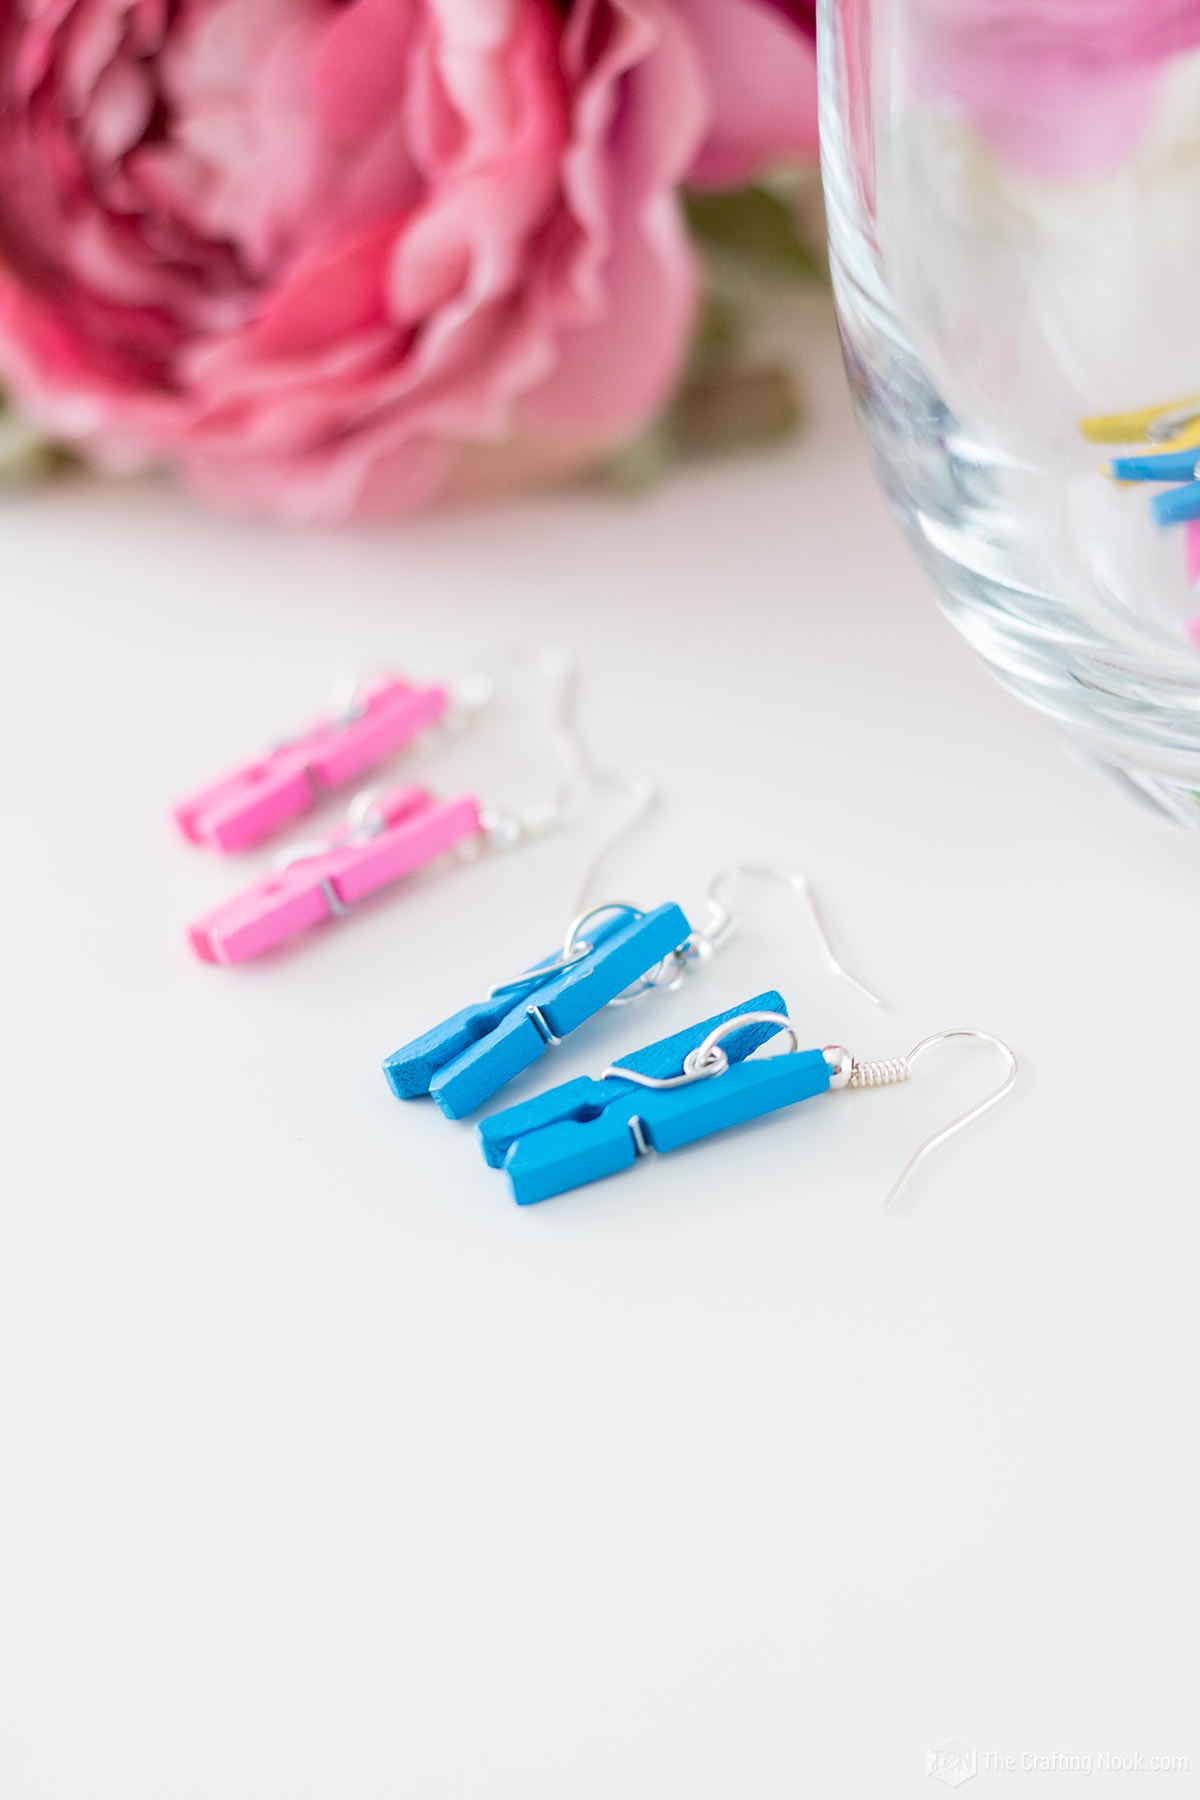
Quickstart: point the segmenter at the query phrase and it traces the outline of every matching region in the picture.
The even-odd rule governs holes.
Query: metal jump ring
[[[640,977],[626,989],[607,1003],[612,1007],[624,1007],[638,1002],[652,993],[662,991],[675,991],[681,984],[687,972],[689,954],[686,948],[676,948],[659,960],[650,971]]]
[[[636,918],[644,917],[644,910],[630,903],[620,901],[603,903],[578,914],[567,929],[560,958],[564,964],[575,959],[580,933],[586,925],[596,918],[615,912],[625,912]]]
[[[627,912],[636,917],[643,916],[641,909],[624,902],[611,902],[591,908],[577,916],[568,927],[561,950],[554,960],[535,967],[508,981],[495,984],[489,989],[488,998],[494,999],[517,994],[570,967],[592,953],[594,946],[589,940],[581,938],[579,934],[591,920],[611,912]]]
[[[669,1078],[656,1078],[625,1067],[614,1065],[602,1071],[601,1079],[620,1079],[652,1090],[670,1090],[716,1077],[726,1072],[730,1066],[728,1057],[720,1046],[724,1038],[748,1025],[772,1024],[789,1035],[793,1052],[799,1052],[800,1044],[794,1025],[785,1015],[768,1012],[750,1012],[737,1015],[714,1029],[684,1060],[682,1074]]]

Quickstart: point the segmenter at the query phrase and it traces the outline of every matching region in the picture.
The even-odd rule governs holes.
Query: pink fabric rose
[[[912,58],[928,93],[969,117],[1007,164],[1053,180],[1104,175],[1138,146],[1152,118],[1166,60],[1200,45],[1200,0],[916,0]]]
[[[670,394],[696,309],[697,274],[676,197],[680,185],[738,183],[774,159],[816,152],[815,81],[809,34],[765,0],[305,0],[0,0],[0,376],[36,418],[110,468],[166,459],[202,494],[300,521],[388,515],[481,477],[494,456],[534,469],[585,459],[640,427]]]

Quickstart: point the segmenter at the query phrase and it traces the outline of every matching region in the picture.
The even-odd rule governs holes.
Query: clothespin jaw
[[[341,914],[367,895],[413,872],[481,832],[479,802],[467,795],[442,803],[421,788],[396,789],[373,802],[363,817],[320,843],[301,847],[285,865],[189,927],[189,942],[202,961],[238,963],[253,958],[312,925]]]
[[[451,696],[443,686],[415,687],[392,675],[380,675],[359,685],[345,714],[321,719],[301,736],[240,767],[185,799],[172,812],[177,825],[188,841],[227,853],[251,848],[311,808],[325,794],[352,781],[408,743],[444,716]]]
[[[479,1130],[485,1161],[507,1172],[515,1201],[523,1205],[536,1203],[629,1168],[644,1154],[671,1150],[828,1090],[831,1070],[821,1050],[798,1051],[753,1061],[745,1060],[780,1030],[778,1024],[755,1021],[723,1038],[722,1048],[730,1066],[720,1076],[658,1091],[620,1080],[621,1067],[661,1081],[679,1076],[687,1057],[716,1029],[746,1014],[787,1015],[783,998],[772,990],[621,1060],[603,1080],[578,1079],[482,1121]]]
[[[499,985],[485,1001],[468,1005],[387,1057],[382,1065],[389,1086],[397,1098],[408,1100],[428,1097],[437,1079],[456,1065],[461,1057],[512,1019],[522,1021],[536,989],[563,966],[558,949],[536,963],[513,982]],[[594,948],[602,947],[618,929],[628,924],[628,915],[615,913],[600,921],[591,931],[590,940]]]
[[[588,952],[566,965],[551,957],[528,973],[543,978],[511,983],[488,1001],[466,1008],[386,1058],[384,1075],[397,1098],[412,1099],[428,1093],[447,1117],[458,1120],[473,1111],[668,956],[685,946],[691,935],[690,923],[677,905],[668,904],[645,913],[623,908],[598,924],[591,933]]]

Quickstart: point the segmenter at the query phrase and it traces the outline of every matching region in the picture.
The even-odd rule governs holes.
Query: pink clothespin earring
[[[595,770],[574,723],[575,661],[563,650],[553,649],[539,653],[537,672],[551,683],[556,696],[553,720],[558,758],[563,766],[562,784],[546,802],[523,813],[489,807],[472,794],[441,801],[423,787],[405,786],[360,794],[352,804],[344,824],[322,839],[293,846],[278,856],[275,870],[193,924],[187,933],[194,952],[206,962],[236,963],[252,959],[312,925],[347,914],[360,900],[451,853],[460,861],[474,860],[483,852],[509,850],[568,824],[583,797],[605,783],[625,780]],[[636,796],[645,792],[637,779],[629,784]]]
[[[444,685],[416,686],[391,673],[340,683],[325,714],[299,734],[190,795],[173,809],[174,821],[188,841],[226,853],[251,849],[314,808],[328,795],[354,781],[438,726],[463,723],[483,704],[489,690],[470,677],[456,690]]]

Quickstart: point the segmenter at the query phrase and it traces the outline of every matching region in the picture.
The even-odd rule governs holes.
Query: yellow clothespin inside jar
[[[1158,405],[1115,414],[1093,416],[1079,421],[1079,429],[1086,440],[1098,444],[1149,443],[1164,451],[1200,447],[1200,394],[1194,394]]]

